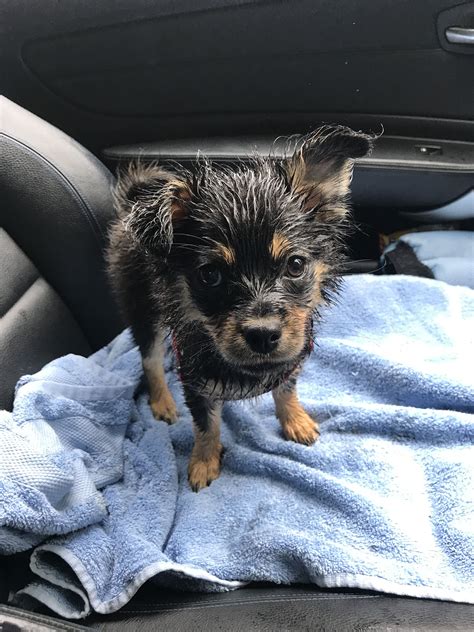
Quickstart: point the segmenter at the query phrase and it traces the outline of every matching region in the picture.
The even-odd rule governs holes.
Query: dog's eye
[[[302,276],[305,270],[306,264],[305,260],[299,256],[293,256],[288,259],[287,266],[287,272],[290,277],[296,278]]]
[[[221,284],[222,280],[222,274],[217,266],[210,264],[201,266],[198,270],[199,280],[205,285],[212,287],[216,287]]]

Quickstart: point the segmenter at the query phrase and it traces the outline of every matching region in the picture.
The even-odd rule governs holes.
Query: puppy
[[[193,173],[183,170],[172,173],[154,164],[133,164],[119,178],[115,196],[119,219],[111,228],[108,258],[110,275],[121,306],[141,352],[154,416],[171,423],[178,418],[175,403],[166,383],[163,362],[165,336],[171,330],[185,396],[194,421],[195,441],[188,472],[190,485],[195,492],[207,486],[219,476],[222,447],[220,440],[221,409],[224,401],[247,398],[272,391],[284,438],[309,446],[319,437],[318,423],[305,412],[296,395],[296,378],[311,349],[313,320],[336,286],[344,259],[344,241],[349,222],[349,192],[354,160],[369,153],[374,138],[341,126],[325,126],[300,140],[291,156],[282,159],[256,158],[233,169],[219,168],[206,161],[199,161]]]

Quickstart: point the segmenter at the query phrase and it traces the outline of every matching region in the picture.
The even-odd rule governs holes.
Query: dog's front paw
[[[193,454],[190,461],[188,471],[188,480],[193,491],[197,492],[208,486],[219,477],[221,465],[221,449],[219,449],[210,457],[206,459],[203,459],[198,456]]]
[[[165,388],[162,392],[158,400],[150,399],[150,404],[154,417],[158,420],[163,420],[170,424],[171,424],[177,421],[178,415],[176,405],[172,396],[169,390]]]
[[[284,424],[282,424],[283,433],[286,439],[302,444],[309,445],[313,444],[318,439],[320,434],[319,429],[319,424],[315,421],[302,409],[296,411],[292,411],[292,414],[286,419]]]

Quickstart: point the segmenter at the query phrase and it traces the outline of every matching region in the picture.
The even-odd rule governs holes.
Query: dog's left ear
[[[352,179],[354,160],[366,155],[371,151],[375,137],[351,129],[343,126],[331,126],[327,125],[318,129],[304,138],[292,157],[288,159],[284,165],[290,187],[297,195],[301,196],[303,210],[307,212],[320,210],[319,217],[325,221],[337,221],[345,216],[347,209],[346,204]]]
[[[123,217],[124,227],[136,242],[145,248],[165,257],[170,251],[173,241],[175,227],[186,219],[189,205],[192,197],[190,186],[186,178],[165,170],[156,164],[150,164],[132,163],[126,170],[119,174],[118,182],[114,192],[115,205],[119,215]]]

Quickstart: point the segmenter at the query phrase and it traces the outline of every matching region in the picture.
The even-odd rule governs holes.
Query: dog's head
[[[253,371],[290,362],[301,354],[309,340],[311,315],[325,299],[343,260],[344,235],[348,224],[349,191],[354,159],[366,155],[370,150],[373,138],[344,127],[325,126],[300,141],[292,155],[283,159],[256,159],[233,170],[214,167],[207,162],[200,162],[194,174],[183,171],[172,174],[154,166],[134,166],[119,182],[117,197],[120,206],[129,212],[124,219],[126,230],[153,257],[160,261],[169,284],[173,286],[179,322],[200,321],[212,338],[221,355],[232,364]]]

